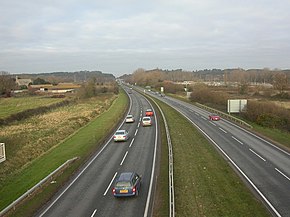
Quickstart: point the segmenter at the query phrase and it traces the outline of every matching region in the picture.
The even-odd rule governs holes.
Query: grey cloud
[[[181,68],[192,70],[204,68],[223,68],[232,67],[255,68],[262,67],[285,68],[289,67],[290,51],[290,15],[288,11],[290,4],[287,0],[276,1],[266,0],[248,0],[242,1],[222,0],[218,1],[210,0],[203,1],[191,0],[124,1],[112,0],[102,1],[84,0],[45,1],[29,0],[23,1],[11,0],[0,3],[1,22],[0,27],[0,70],[5,70],[13,72],[37,72],[41,71],[95,69],[119,74],[124,72],[129,73],[140,67]]]

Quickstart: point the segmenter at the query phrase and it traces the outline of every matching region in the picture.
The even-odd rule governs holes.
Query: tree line
[[[36,85],[47,84],[51,84],[55,85],[62,82],[80,83],[83,85],[80,89],[79,97],[83,97],[86,98],[95,95],[99,93],[112,92],[116,93],[118,91],[116,87],[115,77],[111,74],[104,74],[98,71],[83,71],[79,72],[61,72],[51,73],[31,74],[27,75],[23,74],[17,77],[25,78],[29,78],[33,80],[31,84]],[[0,71],[0,96],[10,96],[13,90],[21,89],[25,89],[28,87],[17,86],[15,76],[10,74],[9,72],[4,71]],[[92,88],[92,84],[96,86]]]
[[[258,84],[258,83],[262,84],[265,83],[273,85],[274,88],[282,92],[289,87],[290,83],[290,70],[281,70],[259,69],[255,69],[245,70],[240,68],[236,69],[226,69],[222,70],[218,69],[207,70],[191,71],[183,71],[182,69],[172,70],[165,70],[158,69],[148,70],[140,69],[135,70],[131,75],[124,75],[122,78],[128,82],[133,84],[136,83],[143,86],[152,85],[156,85],[159,83],[166,81],[180,82],[184,81],[207,82],[223,82],[224,85],[228,85],[230,83],[237,83],[241,85]]]

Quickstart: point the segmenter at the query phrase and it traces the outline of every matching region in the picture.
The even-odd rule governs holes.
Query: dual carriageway
[[[159,136],[159,124],[157,118],[153,116],[153,125],[149,127],[141,127],[141,120],[147,108],[153,108],[151,103],[135,89],[129,96],[130,100],[129,113],[134,115],[136,121],[130,124],[122,123],[118,128],[127,130],[131,136],[126,142],[115,143],[111,138],[102,148],[84,167],[82,171],[55,196],[43,209],[39,211],[38,216],[145,216],[151,216],[152,213],[156,174],[156,167]],[[248,130],[243,128],[224,119],[218,122],[208,121],[208,112],[190,104],[168,97],[162,97],[149,93],[151,98],[156,97],[178,111],[194,125],[220,152],[269,210],[273,216],[290,216],[290,153],[278,147]],[[120,172],[133,171],[142,175],[142,186],[138,198],[125,198],[120,199],[114,198],[111,189],[115,178]]]

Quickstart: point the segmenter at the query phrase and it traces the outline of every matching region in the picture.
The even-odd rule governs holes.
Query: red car
[[[209,119],[215,121],[219,121],[221,119],[219,115],[215,114],[210,114],[209,117]]]
[[[148,109],[145,111],[145,115],[148,116],[153,116],[153,112],[152,109]]]

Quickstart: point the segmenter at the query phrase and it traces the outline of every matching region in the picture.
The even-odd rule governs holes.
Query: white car
[[[128,131],[124,130],[117,130],[113,137],[115,142],[120,141],[126,141],[130,138],[129,137]]]
[[[152,121],[151,117],[145,116],[147,117],[143,117],[142,120],[142,126],[151,126],[152,125]]]
[[[135,121],[134,116],[129,114],[130,115],[127,115],[125,122],[128,123],[133,123]]]

